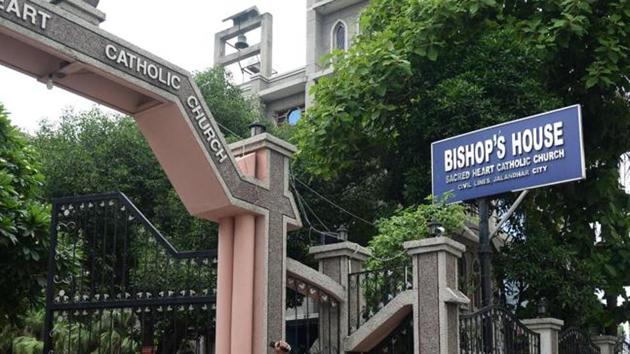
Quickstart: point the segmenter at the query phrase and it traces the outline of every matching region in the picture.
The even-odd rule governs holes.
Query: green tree
[[[351,278],[350,282],[359,286],[363,292],[366,304],[363,313],[378,312],[383,301],[387,300],[392,290],[401,291],[410,287],[412,283],[408,277],[411,273],[412,259],[402,245],[408,241],[424,239],[431,236],[430,226],[433,221],[443,225],[443,232],[446,237],[460,232],[466,220],[465,208],[461,204],[453,205],[445,205],[437,200],[437,202],[396,210],[392,216],[377,221],[378,234],[370,240],[369,245],[372,255],[367,264],[367,269],[376,271],[365,277],[357,276]],[[431,201],[430,197],[427,201]]]
[[[506,248],[497,270],[509,281],[524,290],[516,294],[519,305],[530,304],[522,311],[531,313],[537,301],[544,296],[551,300],[553,315],[566,317],[570,324],[603,324],[610,333],[614,325],[629,315],[627,303],[618,308],[614,299],[626,295],[622,285],[630,285],[630,275],[627,271],[630,252],[629,198],[619,187],[618,157],[630,149],[630,107],[628,103],[630,54],[627,24],[630,19],[630,2],[626,0],[601,1],[543,0],[538,1],[488,0],[444,1],[374,0],[361,18],[362,33],[347,52],[335,53],[327,59],[335,74],[321,79],[312,91],[316,103],[298,125],[295,140],[300,148],[299,157],[306,171],[333,184],[340,180],[371,181],[374,199],[382,206],[416,205],[430,192],[430,143],[442,138],[566,105],[581,103],[583,107],[588,179],[582,182],[537,190],[529,196],[519,215],[513,219],[511,234],[516,241]],[[504,209],[514,197],[506,194],[499,198],[498,209]],[[608,304],[602,307],[595,295],[595,289],[603,290]],[[597,222],[602,233],[597,236],[593,227]]]
[[[367,266],[371,269],[395,268],[405,266],[411,266],[411,258],[404,249],[403,243],[408,241],[424,239],[430,236],[429,224],[434,221],[443,226],[445,236],[460,232],[466,220],[465,208],[461,204],[447,205],[440,203],[425,204],[397,210],[391,217],[380,219],[377,223],[378,233],[370,240],[369,245],[373,257],[369,260]]]
[[[195,74],[195,80],[206,102],[211,110],[214,117],[221,126],[224,134],[229,141],[233,141],[240,140],[240,137],[249,137],[249,126],[252,122],[259,121],[270,125],[264,117],[259,102],[253,97],[247,98],[243,95],[243,91],[232,83],[232,75],[221,66],[217,66]]]
[[[302,165],[307,175],[314,175],[309,181],[319,181],[329,193],[358,214],[372,220],[388,216],[401,205],[408,206],[423,202],[425,196],[430,194],[430,143],[443,137],[522,116],[556,106],[558,100],[547,94],[536,79],[542,76],[537,72],[540,62],[535,53],[515,39],[514,31],[498,30],[474,37],[467,46],[455,44],[436,62],[416,53],[418,45],[402,39],[400,33],[408,33],[431,27],[433,19],[426,13],[427,19],[403,20],[396,10],[392,10],[391,29],[370,28],[372,21],[363,20],[365,29],[348,53],[338,53],[330,59],[335,69],[335,75],[321,79],[312,91],[316,102],[299,125],[293,141],[299,146],[298,163]],[[363,236],[358,240],[366,243],[376,230],[357,223],[351,234]],[[374,23],[378,23],[378,15],[391,8],[374,1],[365,14],[375,16]],[[487,98],[486,92],[502,93]],[[394,9],[404,2],[389,4]],[[424,24],[416,29],[415,23]]]
[[[11,125],[7,113],[2,105],[0,105],[0,271],[0,328],[16,323],[18,314],[22,313],[39,298],[46,283],[49,213],[45,205],[40,202],[41,190],[43,179],[38,161],[38,156],[23,134],[18,129]]]
[[[55,124],[43,122],[33,139],[33,143],[42,156],[47,156],[42,162],[42,172],[46,177],[44,185],[45,198],[49,200],[56,197],[118,191],[125,192],[144,214],[181,250],[208,248],[214,245],[213,228],[211,224],[191,217],[186,211],[132,118],[106,114],[96,108],[89,111],[76,113],[72,111],[65,112]]]
[[[46,199],[64,196],[106,192],[117,190],[126,193],[144,214],[181,250],[202,249],[216,247],[216,228],[212,223],[193,218],[186,211],[132,118],[106,114],[96,108],[85,112],[66,111],[56,123],[42,122],[32,141],[40,154],[47,157],[42,162],[42,172],[46,178],[44,186]],[[250,123],[260,119],[260,112],[254,102],[244,98],[241,90],[230,83],[230,77],[222,67],[216,67],[196,74],[196,80],[207,103],[226,136],[234,134],[247,137]],[[232,135],[233,140],[239,139]]]

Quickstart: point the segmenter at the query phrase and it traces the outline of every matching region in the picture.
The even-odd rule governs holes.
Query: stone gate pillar
[[[413,259],[413,270],[414,280],[413,289],[415,296],[413,309],[414,323],[414,353],[425,354],[459,354],[459,306],[471,302],[458,288],[458,269],[457,262],[465,250],[465,246],[447,237],[438,237],[415,241],[405,242],[404,247]]]
[[[594,336],[591,339],[593,344],[600,349],[600,354],[616,354],[615,347],[617,343],[618,338],[614,336],[604,335]]]
[[[522,320],[522,323],[530,329],[540,335],[540,343],[541,353],[555,354],[559,354],[559,333],[565,323],[562,320],[553,318],[538,318],[534,319],[530,319]]]
[[[311,247],[309,252],[319,263],[319,271],[328,276],[343,286],[346,291],[344,302],[340,303],[339,314],[340,318],[339,323],[323,324],[332,326],[331,331],[324,331],[320,334],[325,336],[331,333],[340,337],[340,343],[348,334],[349,322],[349,311],[348,304],[353,303],[358,303],[357,299],[352,300],[348,297],[356,294],[350,295],[348,291],[348,274],[362,271],[363,264],[371,254],[369,250],[355,243],[349,242],[343,242],[341,243]],[[325,313],[320,313],[320,318],[328,318]],[[327,339],[320,336],[320,342]],[[341,354],[341,347],[339,351]]]
[[[217,297],[216,352],[223,354],[249,354],[270,352],[269,342],[283,339],[285,334],[286,240],[286,222],[280,219],[275,220],[272,213],[265,215],[245,213],[220,219],[219,230]],[[252,132],[255,136],[230,145],[242,174],[258,183],[261,195],[263,190],[288,190],[288,173],[289,159],[296,150],[293,146],[264,132],[257,126],[253,126]],[[252,199],[256,200],[255,194]]]

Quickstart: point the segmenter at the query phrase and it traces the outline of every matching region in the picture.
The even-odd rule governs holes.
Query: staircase
[[[395,296],[393,300],[388,303],[363,324],[360,327],[344,340],[344,349],[348,352],[369,352],[376,347],[383,343],[385,339],[397,329],[413,312],[413,302],[415,297],[413,291],[407,290]]]
[[[411,273],[409,268],[387,269],[349,273],[340,283],[341,277],[333,278],[292,259],[287,259],[287,294],[289,294],[287,304],[287,337],[295,352],[302,354],[339,353],[344,352],[408,354],[413,352],[413,303],[415,296],[412,290]],[[319,333],[315,338],[314,333]]]
[[[324,293],[339,303],[335,309],[318,311],[319,338],[306,344],[290,343],[295,347],[310,348],[299,353],[320,354],[362,353],[366,354],[459,353],[459,312],[461,306],[469,303],[469,299],[458,289],[457,261],[465,250],[465,246],[447,237],[437,237],[423,240],[405,242],[403,246],[412,259],[413,266],[378,270],[362,270],[363,265],[370,255],[370,251],[356,244],[348,242],[312,247],[310,253],[318,263],[318,272],[291,260],[287,264],[287,278],[299,282],[298,289],[306,295]]]

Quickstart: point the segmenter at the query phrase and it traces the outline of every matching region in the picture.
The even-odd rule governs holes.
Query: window
[[[346,26],[343,21],[338,21],[333,27],[332,35],[333,49],[347,50],[347,31]]]
[[[300,119],[303,117],[304,107],[296,107],[290,109],[276,112],[275,117],[277,124],[288,124],[293,126],[297,124]]]
[[[297,122],[301,119],[302,115],[302,110],[301,108],[297,108],[293,110],[289,112],[288,111],[287,119],[288,123],[293,126],[297,124]]]

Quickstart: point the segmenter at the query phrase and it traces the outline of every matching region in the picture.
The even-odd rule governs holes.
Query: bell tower
[[[273,35],[272,31],[273,23],[273,19],[272,15],[268,13],[260,14],[258,8],[254,6],[238,13],[223,20],[225,22],[232,20],[232,27],[215,34],[214,65],[221,65],[226,66],[259,55],[261,60],[257,63],[247,68],[253,73],[268,78],[272,76],[272,51]],[[246,34],[259,28],[261,29],[260,43],[248,44]],[[237,51],[230,54],[226,54],[226,46],[231,46]],[[232,38],[237,38],[235,44],[228,43]]]

